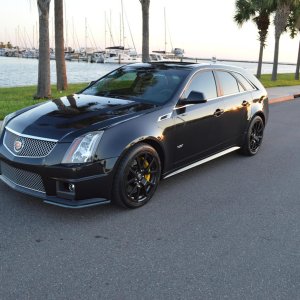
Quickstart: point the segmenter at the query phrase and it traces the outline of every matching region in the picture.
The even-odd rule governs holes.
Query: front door
[[[195,91],[203,93],[207,103],[181,105],[176,107],[173,114],[174,121],[176,125],[174,132],[174,149],[176,152],[175,167],[180,166],[195,161],[204,156],[206,156],[215,151],[222,139],[220,135],[220,128],[222,121],[222,102],[218,97],[216,82],[212,71],[201,71],[192,78],[184,93],[182,98],[187,98],[191,91]]]

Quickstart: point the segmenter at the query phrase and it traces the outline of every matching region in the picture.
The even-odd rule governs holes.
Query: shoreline
[[[221,62],[232,62],[245,63],[249,63],[258,64],[258,61],[246,60],[227,59],[220,58],[219,60],[218,57],[216,63]],[[206,60],[210,61],[213,59],[211,58],[197,58],[183,57],[183,59],[190,60]],[[292,66],[296,66],[296,64],[295,63],[283,62],[278,62],[278,65],[285,65]],[[270,61],[263,61],[262,64],[266,64],[271,65],[274,63]]]
[[[258,64],[258,61],[254,60],[240,59],[220,58],[216,58],[216,62],[230,62],[245,63]],[[176,57],[179,59],[191,61],[212,61],[213,57],[192,57],[184,56],[182,57]],[[30,60],[32,59],[37,60],[39,59],[33,58],[16,57],[2,56],[0,54],[0,58],[14,58]],[[296,63],[288,62],[278,62],[278,65],[285,65],[292,66],[296,66]],[[272,65],[274,63],[271,61],[263,61],[262,64]],[[78,62],[78,60],[73,60],[70,62]],[[120,64],[115,64],[118,65]]]

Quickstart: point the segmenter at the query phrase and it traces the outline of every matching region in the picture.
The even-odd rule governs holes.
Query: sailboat
[[[173,51],[173,49],[172,40],[171,43],[172,50],[171,52],[167,52],[167,25],[166,12],[166,8],[164,8],[164,23],[165,31],[164,29],[165,35],[165,41],[164,46],[165,44],[164,50],[158,50],[152,51],[152,53],[150,55],[150,60],[153,61],[171,61],[169,60],[179,61],[179,57],[181,56],[182,58],[183,54],[184,50],[180,48],[175,48]],[[180,53],[182,53],[182,55],[176,55],[179,53],[179,49],[181,50]],[[170,36],[170,31],[169,34]],[[175,51],[176,49],[176,53]]]
[[[120,26],[120,44],[123,44],[119,46],[114,46],[106,47],[105,50],[104,59],[104,63],[126,64],[132,63],[141,62],[141,59],[137,54],[135,47],[135,45],[134,48],[125,48],[125,36],[124,15],[123,0],[121,0],[121,10],[122,10]],[[127,20],[133,44],[134,45],[134,42],[132,37],[131,30],[129,25],[128,20]],[[112,41],[113,41],[112,34],[110,26],[108,26],[109,28],[110,33]],[[105,25],[106,27],[106,22]]]

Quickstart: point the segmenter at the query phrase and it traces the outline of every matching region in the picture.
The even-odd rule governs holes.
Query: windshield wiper
[[[107,94],[109,95],[104,95],[111,98],[126,99],[131,99],[131,97],[127,95],[113,94]]]

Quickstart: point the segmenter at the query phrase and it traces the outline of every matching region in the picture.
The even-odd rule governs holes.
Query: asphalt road
[[[259,154],[251,159],[234,153],[166,180],[162,182],[155,197],[144,207],[137,210],[126,210],[109,205],[81,210],[69,210],[43,204],[38,200],[18,194],[0,183],[0,299],[294,299],[300,298],[300,199],[299,195],[300,181],[300,101],[271,105],[270,118],[265,134],[264,144]]]

